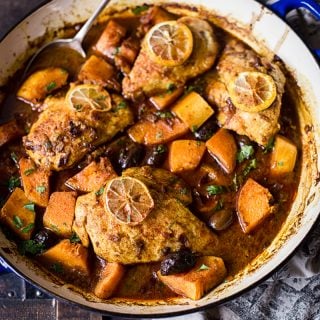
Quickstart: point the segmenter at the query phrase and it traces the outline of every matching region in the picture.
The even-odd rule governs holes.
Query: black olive
[[[127,143],[125,147],[121,148],[118,160],[119,167],[123,170],[132,167],[138,166],[141,162],[144,155],[144,148],[142,145],[135,143],[132,141],[128,143]]]
[[[136,143],[129,138],[125,136],[118,139],[111,143],[106,149],[105,154],[110,160],[118,173],[121,173],[121,171],[130,167],[139,166],[141,163],[145,153],[144,147],[140,144]]]
[[[196,256],[188,249],[183,249],[179,251],[174,253],[168,254],[165,258],[161,263],[160,269],[161,275],[170,275],[184,272],[188,271],[194,267],[196,263]]]
[[[217,131],[218,127],[218,126],[215,120],[211,118],[205,122],[198,130],[194,131],[194,135],[197,140],[206,141],[211,138],[212,135]]]
[[[41,245],[46,249],[50,248],[51,247],[57,243],[58,239],[58,238],[55,233],[48,229],[45,228],[37,232],[33,238],[33,240],[37,243]]]
[[[233,221],[234,214],[232,209],[222,209],[213,213],[209,220],[209,226],[213,228],[214,230],[221,231],[226,229],[230,226]]]
[[[168,151],[166,146],[161,144],[161,145],[154,146],[152,147],[147,149],[146,154],[143,161],[143,164],[146,165],[157,167],[160,167],[165,160],[167,155],[167,151]]]

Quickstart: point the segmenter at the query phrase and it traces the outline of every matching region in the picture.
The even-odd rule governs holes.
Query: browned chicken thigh
[[[218,52],[218,44],[212,28],[210,24],[204,20],[193,17],[184,17],[177,20],[189,27],[193,36],[193,51],[188,60],[181,65],[170,67],[165,67],[154,62],[147,51],[146,44],[142,43],[142,48],[129,75],[124,78],[123,83],[123,93],[126,97],[135,98],[143,93],[149,96],[164,92],[168,89],[168,85],[179,87],[183,86],[187,80],[195,77],[210,69],[214,63]]]
[[[206,89],[207,99],[218,108],[217,119],[222,127],[232,130],[241,135],[245,135],[262,146],[266,146],[270,140],[280,128],[279,121],[281,105],[281,101],[284,90],[285,78],[280,66],[276,63],[268,61],[266,59],[258,57],[256,53],[237,40],[233,40],[228,43],[223,52],[218,63],[216,71],[209,76],[208,85]],[[277,92],[276,99],[270,107],[260,112],[246,112],[235,107],[232,102],[228,90],[228,85],[240,72],[260,72],[271,75],[275,83]]]

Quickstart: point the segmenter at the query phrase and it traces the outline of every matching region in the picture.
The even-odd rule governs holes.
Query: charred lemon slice
[[[147,34],[145,42],[146,42],[146,47],[151,59],[155,62],[161,65],[171,67],[183,64],[191,55],[193,48],[193,35],[189,28],[183,23],[175,21],[166,21],[155,25]]]
[[[244,111],[251,112],[258,112],[266,109],[271,106],[275,99],[277,94],[277,91],[275,83],[272,77],[264,73],[258,72],[242,72],[228,85],[228,89],[232,103],[239,109]]]
[[[99,85],[84,84],[82,85],[71,86],[66,96],[66,102],[73,110],[77,111],[81,111],[88,110],[88,108],[98,111],[103,112],[109,111],[112,107],[111,99],[110,94]]]
[[[122,222],[130,224],[137,224],[143,221],[148,215],[154,207],[154,201],[147,187],[140,180],[130,177],[118,177],[109,181],[104,192],[104,198],[106,210]]]

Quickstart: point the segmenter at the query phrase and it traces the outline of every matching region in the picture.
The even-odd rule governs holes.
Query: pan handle
[[[310,13],[314,15],[316,18],[320,20],[320,4],[318,3],[314,0],[279,0],[273,1],[275,0],[267,1],[267,6],[273,11],[277,14],[284,19],[285,19],[288,12],[292,10],[297,9],[302,7],[310,11]],[[316,56],[320,59],[320,49],[315,49],[313,50],[312,50]]]

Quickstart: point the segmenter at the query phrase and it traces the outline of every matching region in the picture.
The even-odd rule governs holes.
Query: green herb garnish
[[[102,187],[97,191],[96,190],[95,195],[98,196],[102,195],[104,191],[104,187]]]
[[[13,218],[13,222],[15,226],[17,229],[21,229],[23,227],[23,223],[20,217],[16,215],[14,215]]]
[[[42,243],[39,243],[34,240],[25,240],[27,241],[22,241],[19,245],[19,252],[23,255],[28,254],[26,253],[34,255],[42,253],[44,251],[45,247]]]
[[[241,163],[245,160],[250,158],[254,153],[254,149],[253,146],[249,145],[242,145],[240,150],[237,155],[237,160],[240,164]]]
[[[223,200],[219,199],[219,200],[215,208],[214,207],[214,211],[218,211],[222,209],[223,209],[224,204],[223,201]]]
[[[207,270],[211,268],[207,266],[208,265],[202,264],[197,271]]]
[[[191,128],[191,130],[193,133],[197,131],[198,130],[198,126],[197,125],[193,125]]]
[[[30,168],[24,171],[24,175],[29,176],[31,174],[35,172],[35,168]]]
[[[23,233],[27,233],[31,231],[34,227],[34,223],[31,223],[29,224],[20,231]]]
[[[55,89],[57,86],[56,82],[53,81],[51,82],[46,86],[46,90],[49,92]]]
[[[188,193],[188,189],[186,188],[181,188],[179,192],[181,195],[186,195]]]
[[[158,145],[156,147],[155,153],[157,154],[161,154],[166,152],[167,150],[166,146],[162,144]]]
[[[13,191],[15,188],[20,186],[21,185],[20,178],[16,176],[11,176],[9,179],[7,184],[9,191]]]
[[[217,185],[210,185],[209,187],[208,185],[206,189],[207,191],[210,196],[215,195],[221,194],[221,193],[225,192],[225,187]]]
[[[126,101],[123,101],[119,102],[116,109],[119,110],[127,108],[128,105],[127,105]]]
[[[272,138],[270,138],[263,152],[265,154],[272,151],[273,147],[274,147],[275,139],[273,136]]]
[[[36,189],[37,192],[41,194],[45,192],[46,191],[46,187],[44,186],[37,186]]]
[[[133,14],[138,15],[145,11],[149,9],[149,6],[145,5],[141,5],[143,6],[138,6],[132,9]]]
[[[26,209],[32,212],[35,212],[35,204],[33,203],[27,203],[29,204],[25,204],[24,207]]]
[[[156,139],[160,139],[164,136],[163,135],[162,131],[158,131],[156,134]]]
[[[14,152],[13,151],[10,155],[10,156],[12,160],[15,164],[18,164],[18,160],[19,162],[17,154]]]
[[[155,111],[155,115],[160,118],[163,119],[170,119],[174,117],[172,113],[170,111],[166,111],[162,112],[161,111],[157,111],[156,113]]]
[[[79,243],[81,241],[78,235],[74,232],[73,232],[70,238],[70,242],[73,243]]]
[[[176,87],[175,84],[171,83],[170,83],[167,88],[167,93],[170,94],[174,92],[175,89],[176,91]]]
[[[257,167],[257,161],[256,159],[252,159],[243,171],[243,175],[245,176],[249,174],[249,172]]]

